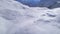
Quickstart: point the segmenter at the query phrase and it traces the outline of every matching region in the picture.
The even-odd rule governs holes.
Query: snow
[[[0,34],[60,34],[60,8],[49,9],[44,7],[29,7],[25,5],[24,5],[19,2],[12,0],[0,0]]]

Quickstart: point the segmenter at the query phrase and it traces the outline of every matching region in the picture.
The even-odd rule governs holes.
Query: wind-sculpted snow
[[[38,8],[40,7],[35,7],[33,8],[34,7],[29,7],[22,4],[18,2],[13,0],[7,0],[9,1],[5,0],[2,0],[4,1],[0,0],[0,34],[60,34],[60,8],[50,9],[42,7]]]

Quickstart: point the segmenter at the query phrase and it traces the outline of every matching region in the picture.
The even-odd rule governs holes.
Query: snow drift
[[[16,1],[12,0],[0,0],[0,34],[60,34],[60,8],[50,9],[42,7],[38,8],[40,7],[34,7],[36,8],[32,7],[29,7],[22,4]]]

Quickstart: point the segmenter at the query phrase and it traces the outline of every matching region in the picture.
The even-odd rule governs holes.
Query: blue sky
[[[16,0],[22,3],[27,5],[34,6],[39,4],[40,0]]]
[[[26,5],[33,7],[41,7],[39,6],[49,7],[49,6],[54,4],[57,0],[16,0]]]

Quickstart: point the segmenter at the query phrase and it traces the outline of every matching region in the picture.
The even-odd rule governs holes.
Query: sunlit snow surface
[[[16,1],[12,0],[0,0],[0,34],[60,34],[60,8],[50,9],[42,7],[38,8],[40,7],[34,7],[36,8],[26,6]]]

